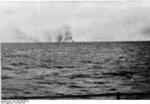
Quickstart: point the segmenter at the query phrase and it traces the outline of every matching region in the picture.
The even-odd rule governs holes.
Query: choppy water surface
[[[30,96],[43,96],[66,95],[98,94],[105,93],[109,93],[119,91],[124,93],[145,92],[150,92],[150,42],[112,42],[105,43],[12,43],[5,43],[1,44],[1,50],[2,74],[2,97],[6,97],[23,96],[25,97]],[[114,99],[109,97],[103,97],[100,99]],[[98,97],[94,99],[99,99]]]

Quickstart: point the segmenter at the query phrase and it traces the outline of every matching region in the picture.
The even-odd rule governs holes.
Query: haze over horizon
[[[83,42],[116,41],[150,41],[150,2],[85,2],[87,1],[79,2],[54,2],[49,1],[41,2],[33,2],[0,2],[0,30],[1,42],[72,42],[70,41]]]

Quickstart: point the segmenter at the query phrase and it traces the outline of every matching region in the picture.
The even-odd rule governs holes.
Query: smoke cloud
[[[28,33],[27,33],[19,28],[14,28],[13,30],[13,34],[15,35],[13,35],[15,39],[16,40],[24,42],[72,42],[73,40],[73,35],[72,35],[73,33],[71,31],[71,27],[67,25],[68,26],[63,26],[58,29],[53,30],[49,30],[41,32],[40,35],[42,36],[42,40],[41,41],[41,37],[36,37],[36,35],[32,35]]]
[[[17,39],[15,40],[19,40],[25,42],[39,42],[39,41],[36,37],[32,37],[32,35],[28,35],[20,29],[18,28],[16,28],[15,31],[15,35],[14,36],[16,37],[13,37]]]
[[[73,40],[73,36],[71,32],[71,27],[69,26],[65,26],[60,30],[56,31],[55,39],[56,37],[55,41],[56,39],[56,42],[72,42]]]
[[[103,41],[127,41],[150,40],[150,27],[149,29],[150,23],[150,3],[146,2],[110,2],[112,3],[104,2],[38,2],[34,3],[28,2],[29,3],[23,2],[24,3],[16,2],[11,3],[5,2],[0,3],[0,30],[1,42],[70,42],[74,41],[78,42]]]

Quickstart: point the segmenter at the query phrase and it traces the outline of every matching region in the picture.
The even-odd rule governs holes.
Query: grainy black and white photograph
[[[85,100],[83,99],[92,100],[117,100],[121,99],[128,100],[134,100],[145,99],[150,100],[150,2],[146,1],[145,2],[139,1],[134,2],[132,1],[110,1],[112,2],[104,1],[26,1],[22,2],[16,1],[4,1],[0,3],[0,17],[1,63],[1,98],[11,100],[11,99],[22,100],[55,100],[59,99],[72,100]]]

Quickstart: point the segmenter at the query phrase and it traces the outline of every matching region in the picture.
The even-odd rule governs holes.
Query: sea
[[[120,93],[119,95],[121,99],[150,99],[150,41],[143,42],[86,42],[88,43],[82,42],[54,43],[1,43],[1,68],[2,98],[5,99],[18,98],[25,99],[23,98],[38,99],[55,99],[55,97],[61,99],[80,99],[116,99],[116,93]],[[83,94],[84,98],[81,98]],[[99,96],[93,96],[95,95],[101,95]]]

